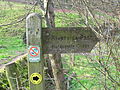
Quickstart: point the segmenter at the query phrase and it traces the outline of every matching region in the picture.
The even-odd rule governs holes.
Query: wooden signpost
[[[28,16],[26,20],[26,29],[28,50],[28,56],[29,70],[29,74],[30,90],[45,90],[44,86],[44,82],[43,65],[43,54],[47,54],[64,53],[81,53],[90,52],[96,44],[98,41],[98,39],[95,34],[90,28],[86,27],[75,27],[57,28],[51,28],[51,31],[50,28],[42,28],[41,21],[42,21],[40,15],[33,13]]]
[[[41,16],[37,14],[33,13],[29,15],[26,20],[26,34],[27,38],[28,52],[28,70],[29,70],[28,74],[29,80],[30,90],[45,90],[44,87],[45,87],[44,85],[44,81],[43,77],[44,79],[43,68],[43,61],[42,48],[41,33],[42,32],[41,25]]]

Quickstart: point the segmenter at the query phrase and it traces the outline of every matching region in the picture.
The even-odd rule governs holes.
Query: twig
[[[82,84],[80,80],[76,79],[78,78],[71,75],[69,76],[66,72],[65,74],[71,78],[75,79],[75,80],[81,84],[81,87],[82,85],[84,89],[85,88],[87,90],[88,90],[87,87],[86,87]]]
[[[104,71],[107,73],[108,77],[108,79],[109,79],[113,82],[117,84],[119,87],[120,85],[120,83],[115,80],[110,74],[109,70],[103,65],[105,64],[101,64],[103,63],[99,60],[99,64],[103,67]]]
[[[92,11],[88,5],[89,4],[85,1],[87,0],[82,0],[84,4],[86,7],[86,8],[89,12],[92,18],[96,23],[97,25],[97,29],[99,29],[100,33],[99,33],[90,25],[89,25],[92,30],[102,38],[103,38],[102,31],[99,27],[100,27],[100,26],[94,15]]]
[[[0,27],[12,25],[20,22],[24,20],[25,18],[26,20],[26,18],[34,7],[37,3],[36,1],[34,4],[30,9],[26,15],[22,18],[16,21],[6,24],[0,25]]]
[[[45,12],[45,10],[44,6],[43,1],[40,0],[36,0],[43,12]]]
[[[63,13],[67,16],[69,15],[63,10],[63,8],[58,0],[57,1],[57,2],[59,5]]]

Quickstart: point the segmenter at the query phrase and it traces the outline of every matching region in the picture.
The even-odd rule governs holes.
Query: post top
[[[41,15],[37,13],[32,13],[28,15],[26,19],[26,20],[34,16],[35,16],[41,19]]]

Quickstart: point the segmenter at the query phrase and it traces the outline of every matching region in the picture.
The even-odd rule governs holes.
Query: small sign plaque
[[[38,46],[29,46],[29,55],[28,55],[30,63],[31,62],[39,62],[40,60],[40,47]]]

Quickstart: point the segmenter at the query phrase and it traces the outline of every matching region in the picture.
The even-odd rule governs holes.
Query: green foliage
[[[9,85],[7,79],[6,78],[5,71],[3,72],[0,71],[0,90],[4,90],[9,89]]]
[[[56,27],[73,27],[78,26],[76,27],[85,26],[84,23],[83,17],[76,13],[66,13],[60,12],[56,12],[56,20],[55,18]]]
[[[105,78],[102,73],[95,69],[94,67],[98,68],[99,69],[104,70],[104,68],[98,63],[99,59],[103,64],[107,64],[109,65],[109,69],[111,74],[116,81],[119,81],[119,77],[120,73],[118,72],[116,72],[116,67],[110,63],[108,62],[113,60],[113,58],[109,58],[109,61],[107,55],[104,55],[104,57],[99,56],[95,56],[88,58],[86,56],[82,55],[75,55],[75,57],[74,66],[71,66],[70,55],[65,55],[62,59],[64,69],[68,70],[68,74],[64,76],[67,78],[73,74],[76,74],[70,80],[70,86],[69,90],[85,90],[85,87],[84,89],[83,85],[89,89],[87,90],[104,90],[104,83]],[[8,60],[7,62],[11,60],[11,59],[8,58],[12,58],[26,51],[26,46],[23,44],[22,37],[25,31],[25,20],[22,21],[17,24],[1,27],[0,28],[0,61],[2,61],[6,59]],[[26,15],[28,11],[31,6],[30,5],[20,4],[13,3],[7,4],[9,3],[5,2],[0,1],[0,25],[10,23],[22,18]],[[73,27],[78,26],[76,27],[85,26],[84,21],[85,23],[85,17],[76,13],[68,13],[56,12],[55,23],[56,23],[56,27]],[[27,65],[23,63],[18,63],[17,61],[17,67],[21,76],[21,80],[23,87],[29,88],[28,87],[28,79],[27,75],[28,71]],[[8,89],[9,87],[8,82],[6,78],[5,73],[1,73],[0,80],[0,90]],[[113,85],[116,87],[116,90],[119,90],[119,87],[117,86],[109,80],[107,78],[107,82],[108,88],[110,90],[114,90]],[[94,26],[95,24],[95,22],[89,17],[88,23],[89,23]],[[36,7],[35,9],[30,12],[40,12],[38,8]],[[93,62],[88,60],[91,58],[93,61]],[[99,20],[97,21],[101,22],[103,21]],[[10,8],[10,4],[13,6],[11,7]],[[45,27],[45,23],[43,26]],[[94,53],[95,51],[91,52]],[[102,50],[105,51],[105,49]],[[6,63],[5,60],[4,63]],[[100,14],[102,13],[97,13]]]
[[[63,66],[64,64],[64,69],[67,69],[68,71],[67,76],[66,74],[66,78],[71,78],[70,81],[70,85],[69,90],[87,90],[83,87],[85,86],[88,90],[100,90],[98,89],[104,90],[105,78],[105,76],[99,71],[100,70],[102,70],[105,68],[101,67],[101,65],[95,60],[99,60],[99,57],[93,56],[90,57],[93,58],[93,62],[90,62],[90,58],[87,57],[89,56],[82,55],[78,54],[80,55],[75,55],[74,58],[75,58],[74,61],[74,66],[71,66],[71,58],[70,60],[71,56],[69,55],[65,55],[62,59],[63,63],[64,62]],[[120,73],[115,70],[115,66],[114,65],[110,65],[112,66],[109,66],[109,70],[111,70],[110,73],[115,80],[118,81],[120,80],[118,79],[120,74],[117,73]],[[111,80],[107,79],[106,80],[107,88],[113,90],[111,89],[115,90],[114,89],[113,85],[115,84],[116,85],[116,84],[111,82]],[[106,60],[102,60],[101,59],[102,63],[106,64]],[[116,90],[119,90],[119,86],[116,86],[115,85]],[[99,69],[98,71],[97,69],[94,69],[97,68]]]
[[[24,58],[24,59],[18,62],[16,62],[17,68],[19,71],[20,78],[21,86],[22,87],[24,87],[28,89],[29,88],[28,77],[28,69],[27,62],[27,58]]]
[[[0,59],[6,59],[10,57],[14,57],[18,55],[23,52],[24,52],[25,48],[25,46],[22,41],[19,37],[7,37],[5,38],[1,38],[0,41],[0,46],[3,46],[3,48],[0,48]]]

